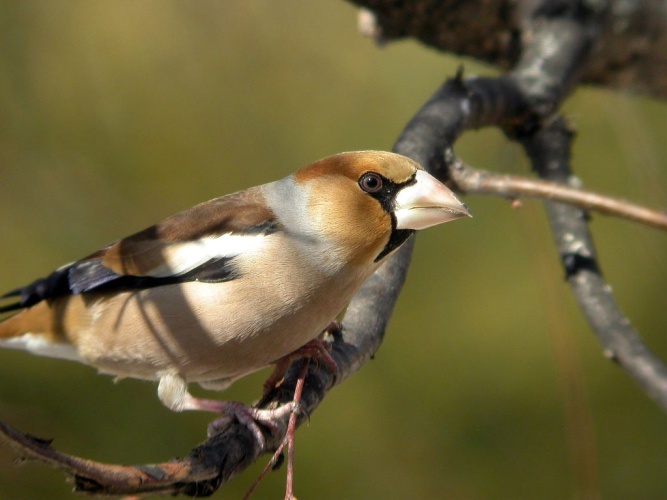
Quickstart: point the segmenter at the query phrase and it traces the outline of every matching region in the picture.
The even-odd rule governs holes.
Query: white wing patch
[[[229,258],[248,253],[253,253],[263,248],[267,236],[263,234],[245,235],[228,233],[215,237],[206,237],[192,242],[172,244],[164,250],[164,263],[147,274],[154,277],[165,277],[182,275],[214,259]]]
[[[82,360],[74,346],[70,344],[50,342],[41,335],[37,334],[28,333],[19,337],[15,337],[8,339],[0,340],[0,347],[7,348],[24,350],[36,355],[81,362]]]

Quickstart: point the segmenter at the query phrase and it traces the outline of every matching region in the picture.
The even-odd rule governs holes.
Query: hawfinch
[[[187,392],[187,384],[195,382],[205,387],[222,390],[237,379],[275,363],[316,338],[344,308],[362,283],[416,230],[471,215],[450,190],[408,158],[387,152],[366,151],[343,153],[317,161],[280,180],[208,201],[109,245],[81,260],[65,265],[46,277],[4,295],[0,312],[20,311],[0,323],[0,346],[27,350],[35,354],[79,361],[110,375],[159,381],[158,396],[165,405],[175,411],[190,409],[226,411],[224,402],[194,398]]]

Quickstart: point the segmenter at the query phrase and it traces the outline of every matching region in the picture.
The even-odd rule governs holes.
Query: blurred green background
[[[281,177],[317,158],[349,149],[388,149],[407,120],[462,61],[406,40],[380,49],[356,32],[356,9],[342,0],[110,1],[0,1],[0,290],[10,289],[197,202]],[[333,391],[297,436],[296,493],[299,498],[439,498],[458,499],[667,498],[667,417],[617,367],[607,361],[569,296],[540,204],[527,200],[519,210],[499,198],[467,197],[475,218],[427,231],[420,236],[410,275],[381,350],[357,375]],[[0,419],[39,437],[53,437],[59,450],[108,462],[134,463],[155,462],[181,456],[203,439],[210,414],[172,414],[158,403],[155,384],[97,376],[91,368],[12,351],[0,351]],[[655,100],[583,88],[567,102],[566,113],[578,130],[573,165],[587,187],[659,207],[667,208],[667,104]],[[667,234],[595,215],[592,222],[603,267],[623,308],[654,350],[667,359]],[[36,463],[12,466],[13,452],[0,443],[0,499],[72,498],[62,475]],[[493,130],[466,134],[456,145],[457,154],[475,166],[519,174],[528,172],[521,152]],[[251,402],[259,395],[265,372],[239,382],[220,397]],[[240,498],[258,474],[263,462],[221,489],[218,497]],[[285,469],[268,475],[256,498],[282,498]],[[464,60],[467,74],[493,74],[493,69]]]

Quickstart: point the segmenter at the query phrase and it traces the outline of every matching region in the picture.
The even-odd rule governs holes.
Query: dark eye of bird
[[[359,180],[359,184],[362,190],[368,193],[375,193],[381,190],[383,186],[383,180],[381,176],[372,172],[370,172],[363,175]]]

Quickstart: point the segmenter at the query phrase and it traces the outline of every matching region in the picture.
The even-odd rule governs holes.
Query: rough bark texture
[[[376,38],[385,42],[406,37],[412,37],[441,51],[450,52],[490,63],[504,69],[513,67],[535,31],[550,20],[577,17],[587,10],[588,29],[600,32],[590,62],[583,70],[581,82],[639,92],[658,97],[667,98],[667,0],[547,0],[349,0],[373,12],[377,23]]]

